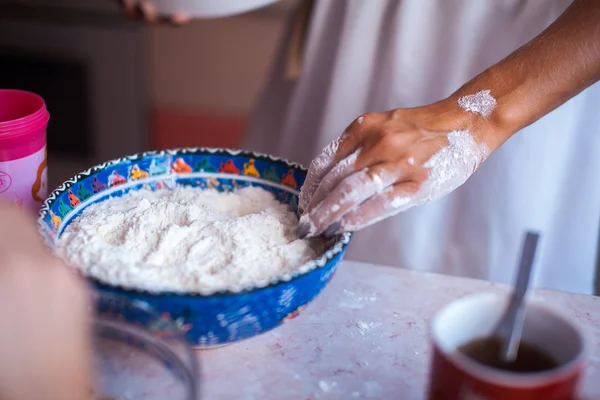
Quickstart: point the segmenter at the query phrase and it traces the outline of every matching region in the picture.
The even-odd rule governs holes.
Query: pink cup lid
[[[45,135],[47,126],[49,119],[49,115],[43,98],[36,94],[22,90],[8,89],[0,89],[0,161],[5,161],[24,157],[40,149],[45,145],[46,139]]]

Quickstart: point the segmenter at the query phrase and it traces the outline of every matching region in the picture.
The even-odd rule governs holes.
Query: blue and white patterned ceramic
[[[143,153],[115,160],[94,167],[73,177],[52,192],[42,207],[39,222],[40,231],[51,248],[67,225],[89,205],[145,187],[153,190],[183,185],[227,191],[250,185],[259,186],[274,193],[278,200],[296,210],[298,202],[298,190],[304,182],[306,170],[297,164],[265,155],[234,150],[195,148]],[[327,249],[322,257],[303,266],[294,274],[280,278],[260,287],[249,287],[239,292],[221,292],[206,296],[202,295],[171,293],[156,294],[107,285],[91,279],[96,290],[147,303],[162,314],[166,321],[174,321],[196,347],[213,347],[248,338],[272,329],[298,315],[305,306],[316,297],[331,279],[348,246],[351,234],[343,234],[326,244]],[[144,325],[144,321],[137,320],[135,315],[122,315],[126,319]],[[157,326],[151,326],[152,330],[156,332]]]

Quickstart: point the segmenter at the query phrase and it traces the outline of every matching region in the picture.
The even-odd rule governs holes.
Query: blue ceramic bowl
[[[194,148],[142,153],[104,163],[79,174],[64,183],[52,192],[42,207],[39,222],[41,232],[52,249],[68,224],[89,205],[145,187],[153,190],[183,185],[229,191],[249,185],[258,186],[272,192],[280,202],[288,204],[295,212],[298,202],[298,190],[304,182],[306,170],[297,164],[260,154],[232,150]],[[166,321],[174,321],[195,347],[214,347],[245,339],[270,330],[298,315],[301,310],[319,294],[332,277],[348,246],[351,234],[344,234],[325,244],[326,250],[321,257],[302,266],[296,273],[279,278],[259,287],[248,287],[238,292],[219,292],[208,296],[193,294],[169,293],[155,293],[108,285],[90,278],[95,290],[147,303],[163,315]],[[121,317],[143,324],[133,313]]]

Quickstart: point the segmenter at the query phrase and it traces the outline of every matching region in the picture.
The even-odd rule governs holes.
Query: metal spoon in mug
[[[500,357],[500,359],[507,363],[513,363],[517,356],[525,318],[525,307],[524,300],[528,290],[531,272],[540,235],[535,232],[528,231],[525,236],[517,279],[510,301],[500,321],[494,331],[496,337],[500,337],[503,341]]]

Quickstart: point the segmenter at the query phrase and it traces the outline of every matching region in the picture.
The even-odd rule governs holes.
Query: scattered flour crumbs
[[[299,240],[296,235],[297,219],[287,206],[278,202],[270,192],[256,187],[247,187],[232,193],[225,193],[188,187],[178,187],[173,190],[140,190],[90,206],[66,228],[60,239],[59,252],[62,257],[85,274],[110,284],[153,291],[169,291],[199,293],[210,293],[221,290],[238,290],[249,285],[263,283],[296,270],[303,264],[317,257],[322,251],[314,240]]]

